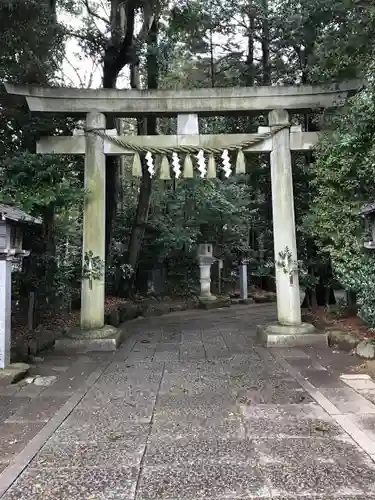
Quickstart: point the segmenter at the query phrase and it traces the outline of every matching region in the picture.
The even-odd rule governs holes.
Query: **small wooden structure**
[[[363,244],[365,248],[374,250],[375,248],[375,202],[368,205],[367,205],[361,210],[360,215],[365,218],[368,219],[371,225],[372,235],[372,240]]]
[[[25,226],[32,224],[41,224],[40,220],[35,218],[16,208],[11,207],[7,205],[0,204],[0,369],[4,368],[10,364],[11,332],[11,297],[12,265],[15,260],[29,255],[30,252],[22,248],[23,234]]]

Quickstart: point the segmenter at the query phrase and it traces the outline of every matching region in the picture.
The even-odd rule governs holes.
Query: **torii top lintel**
[[[83,89],[56,87],[26,86],[19,86],[8,83],[4,84],[9,94],[20,95],[25,97],[30,110],[34,112],[43,112],[60,113],[73,116],[82,115],[94,110],[119,117],[133,117],[145,115],[174,116],[181,113],[197,113],[202,116],[207,115],[241,114],[258,113],[275,109],[284,109],[293,111],[325,108],[342,106],[347,98],[356,93],[363,86],[360,81],[355,80],[332,85],[316,86],[270,86],[254,87],[212,88],[185,90],[140,90]]]

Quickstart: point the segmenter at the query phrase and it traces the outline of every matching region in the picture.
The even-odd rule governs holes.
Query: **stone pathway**
[[[275,309],[269,304],[204,312],[192,311],[127,323],[134,336],[114,354],[95,354],[70,358],[47,355],[43,363],[33,369],[40,375],[56,375],[56,381],[48,387],[20,384],[0,389],[0,499],[5,500],[31,500],[58,499],[75,500],[220,500],[260,498],[326,500],[375,500],[375,383],[352,370],[361,360],[343,353],[334,354],[330,349],[288,349],[266,350],[255,345],[256,325],[273,319]],[[342,373],[352,375],[344,380],[339,378]]]

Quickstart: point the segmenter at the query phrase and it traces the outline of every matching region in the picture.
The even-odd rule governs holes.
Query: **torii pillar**
[[[97,279],[82,279],[81,308],[81,329],[86,330],[104,328],[105,280],[105,222],[106,202],[105,198],[106,188],[106,166],[104,150],[104,140],[93,133],[88,132],[85,141],[86,150],[85,159],[85,191],[83,226],[83,262],[87,253],[92,252],[94,258],[100,259],[103,274]],[[100,130],[105,131],[106,125],[106,119],[104,114],[94,111],[87,114],[85,127],[89,130]]]
[[[258,339],[267,347],[276,346],[301,345],[321,343],[327,344],[326,335],[317,332],[314,326],[301,321],[300,293],[298,274],[294,203],[289,117],[288,111],[281,109],[275,109],[269,113],[269,123],[271,130],[283,125],[287,126],[272,135],[272,149],[270,153],[272,200],[274,247],[275,271],[277,302],[277,323],[258,328]]]

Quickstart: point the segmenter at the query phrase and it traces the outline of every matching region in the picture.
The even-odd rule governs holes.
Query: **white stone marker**
[[[275,266],[277,297],[277,306],[278,322],[282,325],[301,325],[300,294],[298,272],[293,272],[291,276],[276,264],[280,259],[279,253],[289,249],[292,261],[297,261],[294,203],[290,143],[290,130],[286,128],[273,135],[273,148],[270,154],[272,192],[273,223]],[[269,123],[272,128],[284,124],[289,125],[289,116],[286,110],[277,109],[269,112]]]
[[[247,270],[247,261],[243,260],[240,265],[240,299],[243,300],[247,300],[248,298],[248,291]]]
[[[91,251],[94,257],[99,257],[105,266],[105,214],[106,210],[105,189],[105,165],[104,140],[93,133],[88,133],[86,137],[85,176],[85,188],[87,192],[85,199],[83,230],[83,260],[86,253]],[[105,276],[105,271],[103,267],[103,275],[101,279],[82,279],[81,314],[81,328],[86,330],[104,327]],[[105,131],[106,121],[104,114],[96,112],[87,113],[86,124],[87,129],[97,129]]]
[[[4,368],[10,364],[11,336],[11,282],[12,262],[3,255],[0,259],[0,369]]]

